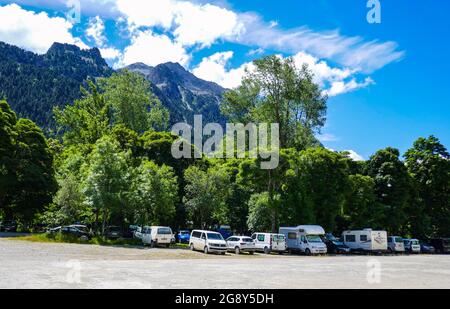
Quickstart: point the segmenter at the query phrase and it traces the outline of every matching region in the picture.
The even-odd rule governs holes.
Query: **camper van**
[[[352,251],[363,252],[385,252],[388,250],[387,235],[387,231],[375,231],[371,229],[366,229],[362,230],[344,231],[342,234],[343,241]]]
[[[305,255],[326,254],[327,252],[327,248],[326,244],[322,241],[322,237],[325,235],[325,231],[321,226],[309,225],[303,225],[305,226],[289,227],[282,227],[279,229],[279,233],[285,235],[289,252],[299,252],[307,254]]]

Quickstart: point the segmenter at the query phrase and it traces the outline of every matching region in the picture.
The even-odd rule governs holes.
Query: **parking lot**
[[[0,288],[190,288],[219,288],[223,289],[240,288],[428,288],[450,288],[450,256],[440,255],[390,256],[323,256],[319,257],[266,255],[258,254],[253,256],[228,254],[224,256],[208,255],[181,249],[165,249],[105,247],[86,245],[35,243],[6,239],[0,239]]]

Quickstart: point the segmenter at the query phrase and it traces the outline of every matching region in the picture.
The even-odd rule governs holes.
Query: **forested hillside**
[[[44,129],[54,128],[53,107],[57,106],[62,107],[81,97],[80,87],[88,78],[105,77],[110,76],[112,71],[101,56],[99,50],[95,48],[90,50],[80,50],[77,46],[56,43],[43,55],[38,55],[4,43],[0,42],[0,95],[7,99],[12,108],[19,116],[31,119]]]
[[[82,97],[79,86],[86,86],[88,78],[94,80],[100,77],[108,77],[114,72],[103,59],[98,49],[83,50],[73,45],[55,43],[44,56],[25,51],[17,47],[0,42],[0,98],[7,99],[12,108],[19,116],[31,119],[48,132],[49,129],[55,129],[55,122],[53,116],[53,107],[63,107]],[[170,112],[171,117],[169,121],[171,125],[181,121],[192,123],[193,115],[202,114],[207,122],[215,122],[224,123],[225,119],[221,115],[219,106],[225,89],[214,83],[199,79],[176,63],[167,63],[152,67],[137,63],[126,68],[131,71],[143,74],[150,83],[151,90],[155,95]]]

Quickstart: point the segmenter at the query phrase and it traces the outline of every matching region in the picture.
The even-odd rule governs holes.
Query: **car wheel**
[[[192,242],[190,245],[190,250],[193,251],[194,251],[194,245]]]
[[[270,252],[269,248],[267,247],[264,248],[264,253],[267,254],[271,253]]]
[[[170,244],[166,244],[166,248],[170,248]]]
[[[250,256],[251,255],[254,255],[254,251],[249,251]]]
[[[235,249],[235,254],[238,255],[240,254],[240,249],[241,248],[237,247]]]
[[[209,254],[209,250],[207,246],[204,247],[204,252],[205,254]]]
[[[89,240],[90,239],[86,236],[82,236],[81,235],[80,240],[84,242]]]
[[[156,247],[155,246],[155,242],[153,241],[151,241],[150,246],[152,248]]]
[[[311,252],[310,249],[306,249],[305,252],[305,253],[307,256],[311,256]]]

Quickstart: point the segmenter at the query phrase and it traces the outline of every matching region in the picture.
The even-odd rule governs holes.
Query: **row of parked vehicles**
[[[397,236],[388,236],[387,232],[369,229],[344,231],[339,239],[330,233],[326,233],[322,227],[315,225],[302,225],[295,227],[281,227],[278,233],[255,233],[250,236],[234,236],[229,226],[222,226],[214,231],[202,230],[181,230],[175,235],[170,227],[158,226],[131,226],[125,233],[119,227],[111,226],[106,229],[105,236],[110,239],[127,238],[141,239],[143,246],[157,247],[167,247],[177,242],[187,244],[191,250],[202,251],[206,253],[216,253],[225,254],[228,250],[237,254],[261,252],[268,254],[272,252],[281,253],[301,253],[307,255],[364,253],[425,253],[429,254],[438,253],[450,253],[450,238],[431,239],[426,242],[415,239],[407,239]],[[93,235],[85,225],[72,225],[49,230],[50,233],[70,234],[84,240],[89,240]]]
[[[340,238],[325,232],[322,227],[314,225],[304,225],[295,227],[281,227],[278,233],[254,233],[251,237],[245,236],[233,236],[228,229],[221,229],[213,231],[201,230],[181,230],[174,236],[170,227],[146,227],[135,232],[135,237],[142,239],[143,245],[158,246],[163,245],[168,246],[177,240],[178,242],[188,244],[191,250],[196,250],[208,253],[213,252],[223,254],[228,251],[232,251],[238,254],[244,252],[252,254],[257,251],[265,253],[277,252],[302,253],[308,255],[361,253],[396,253],[400,252],[417,253],[450,253],[450,239],[431,239],[430,243],[422,242],[416,239],[406,239],[396,236],[388,236],[386,231],[376,231],[371,229],[344,231]],[[228,237],[223,236],[225,230]]]

